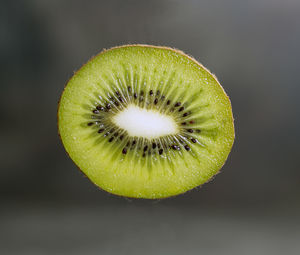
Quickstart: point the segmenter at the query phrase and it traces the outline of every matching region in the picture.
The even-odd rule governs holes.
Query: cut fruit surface
[[[206,182],[221,169],[229,154],[234,140],[234,127],[230,101],[215,77],[206,69],[192,58],[179,51],[169,48],[144,45],[127,45],[104,51],[85,64],[68,82],[61,97],[58,110],[58,125],[61,139],[69,155],[91,181],[101,188],[114,194],[130,197],[155,199],[172,196],[182,193]]]

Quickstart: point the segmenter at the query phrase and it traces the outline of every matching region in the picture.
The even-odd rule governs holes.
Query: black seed
[[[182,107],[179,108],[179,112],[183,111],[184,109],[183,105]]]
[[[104,130],[105,129],[100,129],[99,128],[98,133],[102,133]]]
[[[171,148],[175,150],[180,150],[180,147],[176,145],[172,145]]]
[[[128,92],[131,92],[131,88],[132,87],[128,86]]]
[[[111,137],[109,140],[109,142],[112,142],[114,138],[115,137]]]
[[[120,134],[117,132],[113,135],[116,137]]]
[[[143,96],[144,95],[144,91],[141,91],[140,94],[140,96]]]
[[[153,90],[150,90],[149,93],[150,96],[154,95],[153,94]]]
[[[99,114],[100,112],[97,110],[93,110],[94,115],[95,114]]]
[[[160,144],[156,145],[159,147],[157,148],[161,148],[161,145]]]
[[[86,125],[91,126],[95,123],[94,122],[90,122]]]
[[[194,124],[195,123],[194,120],[189,121],[190,124]]]
[[[190,133],[193,133],[195,131],[192,129],[188,129],[186,130]]]
[[[161,100],[163,101],[165,98],[164,94],[163,96],[162,94]]]
[[[158,99],[156,98],[155,97],[154,104],[156,105],[158,103]]]
[[[184,148],[188,151],[190,151],[191,150],[189,146],[187,145],[185,145]]]
[[[185,125],[186,125],[186,122],[183,122],[180,124]]]
[[[182,115],[184,117],[188,116],[188,113],[187,112]]]
[[[160,149],[159,151],[159,155],[162,155],[163,151],[163,149]]]
[[[147,144],[144,148],[144,151],[147,151],[148,147]]]
[[[113,127],[109,132],[109,133],[113,133],[115,131]]]
[[[194,143],[196,143],[198,141],[194,138],[193,138],[190,140]]]
[[[120,97],[118,98],[120,102],[123,102],[124,101],[122,97]]]
[[[145,157],[146,155],[144,152],[142,156]]]
[[[181,104],[181,102],[177,102],[175,105],[175,107],[179,107]]]
[[[160,91],[158,90],[157,89],[156,95],[159,96],[160,95]]]
[[[134,93],[134,98],[137,99],[137,93]]]
[[[152,143],[152,148],[155,149],[156,147],[156,143]]]
[[[120,137],[120,140],[122,140],[124,136],[122,134]]]
[[[120,96],[120,93],[117,91],[114,93],[118,96]]]
[[[170,100],[168,100],[167,103],[168,106],[170,104]]]
[[[109,104],[110,103],[106,104],[106,107],[108,110],[111,109],[111,105]]]
[[[127,146],[131,145],[130,144],[129,140],[126,145]]]
[[[121,105],[116,101],[115,104],[117,106]]]
[[[133,147],[136,143],[136,142],[135,139],[132,143]]]
[[[96,105],[96,109],[100,111],[104,111],[106,109],[102,106],[98,105],[97,107]]]
[[[122,153],[125,154],[127,153],[127,149],[125,148],[123,148]]]

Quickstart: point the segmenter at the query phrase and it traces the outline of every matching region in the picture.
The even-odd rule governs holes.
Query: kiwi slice
[[[144,45],[128,45],[105,50],[85,64],[68,82],[61,97],[58,110],[58,123],[60,136],[67,152],[73,160],[92,182],[104,190],[122,196],[151,199],[168,197],[182,193],[206,182],[218,172],[228,157],[234,141],[234,129],[231,103],[215,76],[195,60],[180,51],[169,48]]]

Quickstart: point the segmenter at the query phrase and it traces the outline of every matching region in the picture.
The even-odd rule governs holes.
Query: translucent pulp
[[[162,114],[157,111],[153,110],[148,110],[131,104],[125,109],[113,117],[113,122],[118,126],[128,132],[129,136],[136,137],[142,137],[152,139],[168,135],[176,134],[178,130],[177,124],[174,119],[170,116]]]

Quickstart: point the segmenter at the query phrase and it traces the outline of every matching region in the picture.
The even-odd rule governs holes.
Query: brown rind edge
[[[67,85],[73,76],[77,74],[84,66],[95,58],[104,53],[116,49],[121,48],[132,47],[151,48],[168,50],[179,54],[186,57],[202,68],[206,71],[212,76],[223,91],[224,95],[226,96],[229,101],[231,109],[231,113],[233,129],[234,133],[233,134],[233,142],[231,146],[231,151],[235,140],[234,118],[232,110],[232,106],[231,101],[227,94],[215,75],[194,58],[191,56],[178,49],[165,46],[157,46],[146,44],[126,44],[119,46],[115,46],[108,49],[103,48],[103,50],[97,54],[93,56],[78,69],[74,73],[68,80],[65,84],[62,92],[58,102],[57,113],[57,129],[59,138],[64,146],[59,130],[59,117],[58,115],[62,96]],[[126,198],[141,200],[156,200],[158,201],[163,199],[176,197],[187,193],[193,190],[201,187],[205,184],[213,180],[217,174],[221,173],[221,170],[226,162],[230,153],[228,155],[223,164],[215,174],[205,182],[193,188],[182,193],[177,194],[169,196],[156,198],[149,198],[135,197],[125,196],[107,191],[103,189],[91,180],[80,168],[73,160],[70,156],[66,149],[64,148],[68,156],[74,163],[81,173],[91,181],[96,187],[102,191],[105,191],[105,193],[110,194],[121,197]]]

